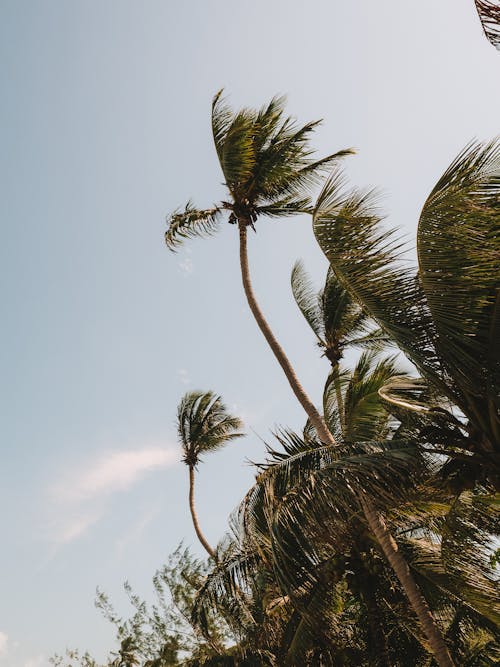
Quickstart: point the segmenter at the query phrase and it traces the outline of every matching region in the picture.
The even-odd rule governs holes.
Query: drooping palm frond
[[[332,364],[336,364],[342,356],[345,348],[352,347],[379,349],[390,342],[389,337],[380,330],[375,328],[369,317],[344,288],[329,268],[324,287],[318,292],[314,287],[311,280],[304,267],[303,263],[299,260],[294,265],[291,276],[292,293],[298,306],[306,320],[317,337],[319,346],[324,350],[324,354]]]
[[[498,452],[500,440],[499,396],[500,392],[500,296],[499,225],[500,151],[497,141],[484,145],[472,145],[457,158],[438,183],[424,206],[418,231],[419,275],[400,261],[400,246],[395,242],[393,232],[385,230],[371,193],[345,191],[342,174],[336,170],[321,193],[314,216],[315,234],[337,277],[407,355],[430,385],[454,404],[469,421],[471,437],[466,445],[477,457],[478,468],[492,480],[498,479]]]
[[[292,292],[295,300],[304,317],[316,336],[320,345],[324,346],[325,331],[324,322],[321,310],[317,291],[314,287],[310,278],[305,269],[303,262],[299,260],[293,266],[291,277],[291,282]]]
[[[365,351],[360,357],[347,384],[343,401],[344,407],[344,438],[348,440],[373,440],[388,436],[391,419],[380,398],[379,391],[388,381],[401,376],[401,371],[397,365],[395,356],[377,360],[375,352]]]
[[[227,186],[235,202],[235,215],[250,215],[257,206],[261,214],[278,215],[281,209],[286,213],[310,207],[310,201],[303,196],[310,186],[318,182],[318,177],[337,160],[352,153],[352,149],[343,150],[318,160],[312,159],[313,152],[309,146],[310,137],[319,122],[311,122],[300,127],[291,118],[284,115],[285,97],[276,97],[258,111],[246,108],[234,113],[227,104],[220,91],[214,98],[212,109],[212,126],[215,145]]]
[[[184,211],[175,211],[167,220],[169,226],[165,234],[165,241],[170,250],[176,250],[183,242],[187,238],[211,236],[217,231],[223,211],[223,207],[218,206],[205,210],[199,210],[194,207],[191,202],[187,202]]]
[[[422,286],[436,329],[436,350],[464,397],[464,410],[468,417],[479,426],[500,454],[500,141],[493,141],[487,144],[472,143],[464,149],[441,177],[424,205],[420,218],[417,237],[420,275]]]
[[[487,38],[496,49],[500,50],[500,3],[496,0],[475,0],[476,7],[485,34]]]
[[[344,176],[339,170],[335,170],[320,194],[313,217],[314,232],[320,246],[330,262],[331,267],[340,283],[366,310],[409,357],[417,367],[453,395],[453,386],[442,367],[434,346],[433,335],[434,327],[420,287],[414,273],[402,260],[403,245],[396,240],[395,233],[382,227],[382,216],[378,209],[378,194],[374,191],[347,190]]]
[[[245,434],[240,431],[243,425],[240,419],[229,414],[220,397],[211,392],[192,391],[185,394],[179,405],[177,415],[179,440],[183,450],[183,461],[190,466],[196,466],[202,454],[216,450],[222,447],[228,442]]]
[[[447,516],[442,532],[442,542],[441,549],[444,566],[448,575],[456,580],[458,589],[462,588],[465,601],[500,628],[500,602],[498,594],[500,586],[500,578],[494,571],[489,558],[495,534],[497,535],[500,524],[500,494],[490,495],[464,492],[456,500]],[[474,585],[470,586],[471,581]]]

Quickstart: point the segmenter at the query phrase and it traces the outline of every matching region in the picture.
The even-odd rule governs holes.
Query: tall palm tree
[[[269,326],[255,298],[249,272],[247,250],[247,228],[254,225],[259,216],[280,217],[313,211],[308,190],[329,166],[340,157],[352,152],[350,148],[318,160],[312,160],[308,139],[317,122],[309,123],[299,129],[290,118],[283,118],[284,98],[276,98],[258,112],[246,108],[234,114],[223,101],[220,93],[215,96],[212,107],[212,126],[215,145],[230,197],[230,201],[224,201],[208,210],[197,210],[188,202],[184,211],[172,214],[165,237],[168,248],[175,249],[185,238],[215,233],[223,213],[228,211],[228,221],[238,225],[240,245],[240,264],[243,286],[251,312],[287,378],[292,390],[302,406],[322,442],[334,446],[335,441],[322,416],[304,390],[291,364]],[[434,649],[435,654],[441,667],[449,667],[453,665],[442,636],[395,542],[386,527],[383,518],[375,509],[370,499],[361,493],[360,502],[367,521],[387,559],[396,572]]]
[[[241,429],[243,425],[240,419],[229,414],[220,397],[211,392],[192,391],[185,394],[178,407],[177,419],[178,423],[178,436],[183,452],[183,461],[189,468],[189,504],[194,528],[200,542],[209,555],[215,559],[217,554],[207,541],[200,528],[195,505],[194,494],[195,471],[202,455],[220,449],[230,441],[243,435]]]
[[[305,410],[322,441],[334,444],[322,417],[302,387],[291,364],[268,324],[256,300],[250,276],[247,252],[247,230],[262,217],[281,218],[312,211],[310,191],[327,169],[342,156],[352,153],[352,149],[344,150],[320,159],[312,159],[313,152],[309,145],[310,136],[320,121],[312,122],[300,127],[289,117],[284,116],[284,97],[276,97],[266,106],[258,111],[246,108],[234,113],[223,100],[221,91],[214,98],[212,106],[212,127],[215,146],[229,195],[228,201],[223,201],[206,210],[197,210],[189,201],[183,211],[176,211],[170,216],[165,238],[168,247],[174,251],[187,237],[212,235],[216,230],[225,214],[229,223],[238,225],[241,276],[246,297],[253,316],[284,372],[294,393]]]

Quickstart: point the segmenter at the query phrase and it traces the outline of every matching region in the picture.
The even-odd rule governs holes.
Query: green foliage
[[[500,226],[498,197],[500,190],[500,154],[498,142],[482,145],[473,143],[459,155],[436,185],[423,208],[417,235],[419,265],[417,274],[401,261],[401,245],[396,242],[393,231],[384,229],[374,193],[346,189],[344,180],[338,169],[333,173],[320,194],[313,216],[316,237],[339,281],[408,356],[431,387],[459,410],[466,421],[454,446],[471,454],[459,464],[475,471],[475,478],[496,486],[500,483],[500,424],[499,303],[500,265],[498,261]],[[448,442],[448,452],[454,454],[453,444]]]
[[[245,434],[239,431],[243,426],[240,419],[229,414],[220,397],[211,392],[192,391],[185,394],[179,405],[177,415],[179,440],[183,450],[183,460],[189,467],[196,467],[202,454],[215,451],[221,448],[228,442]]]
[[[187,548],[181,545],[170,555],[166,564],[156,572],[153,578],[153,585],[156,601],[150,605],[135,594],[129,583],[125,583],[124,588],[133,611],[129,617],[123,618],[117,613],[106,595],[98,590],[96,606],[107,620],[114,626],[119,649],[109,657],[102,667],[126,667],[137,664],[143,667],[173,667],[185,664],[188,655],[200,660],[205,656],[211,656],[234,639],[227,624],[220,615],[207,614],[205,635],[191,623],[191,612],[197,592],[202,585],[209,569],[206,563],[192,556]],[[66,656],[55,656],[52,663],[59,667],[101,667],[88,653],[82,654],[77,651],[68,651]]]
[[[165,239],[168,247],[174,251],[187,238],[212,235],[217,229],[223,214],[227,210],[228,222],[253,225],[260,216],[278,218],[312,211],[311,188],[315,186],[328,168],[341,157],[353,153],[352,149],[346,149],[320,159],[314,159],[312,150],[309,145],[310,137],[320,121],[308,123],[301,127],[284,114],[285,97],[276,97],[259,110],[244,108],[236,113],[228,106],[220,91],[214,98],[212,106],[212,125],[214,142],[230,200],[222,202],[209,210],[196,210],[189,201],[184,211],[176,211],[169,217]]]
[[[317,122],[299,126],[284,114],[284,98],[275,98],[260,110],[231,111],[219,92],[212,106],[212,135],[230,199],[207,210],[196,210],[191,203],[171,215],[165,241],[174,250],[187,238],[214,234],[227,212],[228,222],[252,227],[260,216],[276,217],[312,212],[315,235],[330,264],[323,289],[317,292],[300,262],[292,271],[292,292],[330,367],[323,394],[323,416],[337,444],[323,445],[308,421],[301,435],[282,427],[273,434],[266,461],[256,466],[257,478],[231,519],[231,534],[224,536],[208,566],[180,548],[153,578],[157,601],[150,606],[124,585],[134,611],[128,619],[119,618],[106,596],[100,592],[96,604],[116,629],[117,650],[108,657],[107,667],[289,666],[430,667],[435,664],[408,599],[367,524],[362,500],[368,499],[393,536],[443,634],[457,666],[492,667],[500,662],[498,550],[493,551],[499,523],[500,437],[500,261],[500,150],[498,142],[469,145],[443,174],[423,206],[418,229],[418,268],[409,265],[394,232],[384,226],[376,191],[347,190],[343,174],[335,167],[313,206],[312,190],[345,151],[316,160],[308,144]],[[212,392],[188,392],[178,407],[178,435],[191,476],[201,456],[242,435],[242,425]],[[89,655],[69,651],[66,658],[55,656],[53,663],[60,666],[99,667]],[[415,366],[419,377],[403,375],[396,356],[382,356],[386,345],[397,346]],[[362,350],[352,363],[346,364],[344,354],[348,348]]]

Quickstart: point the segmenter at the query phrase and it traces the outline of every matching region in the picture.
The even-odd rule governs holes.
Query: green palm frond
[[[311,198],[306,196],[302,196],[288,195],[269,204],[256,206],[255,210],[257,215],[263,215],[272,218],[287,217],[287,216],[303,214],[311,214],[313,210],[313,204]]]
[[[321,174],[339,159],[353,153],[352,149],[342,150],[318,160],[312,159],[313,152],[309,145],[311,135],[319,121],[308,123],[301,127],[292,119],[284,115],[285,97],[276,97],[259,110],[244,108],[237,112],[231,110],[219,92],[214,99],[212,110],[212,125],[214,141],[226,184],[232,195],[237,209],[257,207],[268,215],[278,215],[281,210],[286,214],[310,208],[310,202],[303,196],[311,186],[317,183]]]
[[[500,50],[500,6],[497,0],[475,0],[476,7],[485,34],[487,38],[496,49]]]
[[[351,379],[351,372],[347,369],[342,368],[338,363],[333,365],[326,381],[323,393],[323,411],[325,420],[336,440],[340,440],[344,437],[345,425],[344,396],[348,385]]]
[[[365,351],[360,357],[346,387],[344,399],[344,437],[348,440],[374,440],[388,435],[390,417],[380,399],[379,391],[388,381],[401,376],[401,371],[397,366],[395,357],[377,360],[374,351]]]
[[[179,440],[183,450],[183,461],[190,466],[196,466],[199,461],[200,455],[219,449],[232,440],[244,435],[241,431],[243,425],[240,419],[229,414],[220,397],[211,392],[192,391],[185,394],[179,405],[177,415]]]
[[[223,206],[216,206],[210,209],[203,210],[199,210],[194,207],[191,202],[187,202],[184,211],[177,211],[172,214],[167,221],[168,225],[168,229],[165,233],[165,242],[170,250],[175,250],[182,244],[185,239],[196,237],[212,236],[218,229],[223,210]]]
[[[320,307],[317,290],[314,287],[311,280],[304,267],[303,262],[299,260],[295,264],[292,270],[291,279],[292,292],[295,300],[304,317],[316,336],[320,344],[324,347],[325,330],[323,316]]]
[[[449,393],[454,392],[435,351],[433,338],[434,326],[414,272],[402,262],[403,245],[395,238],[395,232],[382,228],[382,216],[378,208],[378,195],[376,191],[347,190],[344,175],[335,169],[320,194],[313,217],[314,232],[319,244],[329,261],[331,267],[340,283],[410,358],[420,371],[428,374],[438,385],[444,385]]]
[[[493,141],[487,144],[472,143],[464,149],[441,177],[424,205],[420,218],[417,237],[420,274],[423,289],[436,329],[436,348],[465,398],[465,410],[470,419],[479,421],[493,443],[500,440],[500,141]]]
[[[212,103],[212,130],[214,142],[219,161],[222,161],[224,142],[233,119],[233,113],[223,96],[223,90],[220,90],[214,97]]]
[[[344,288],[329,268],[324,287],[318,292],[314,287],[311,280],[304,267],[303,263],[299,260],[295,264],[292,270],[291,280],[292,292],[296,302],[303,315],[317,337],[319,346],[324,350],[324,354],[333,365],[339,361],[343,354],[344,349],[350,346],[373,349],[381,349],[389,340],[388,336],[374,327],[368,316]]]
[[[458,589],[464,587],[466,601],[475,609],[500,626],[500,601],[498,595],[500,584],[500,577],[494,572],[489,557],[493,540],[500,524],[500,494],[490,495],[463,492],[455,502],[446,518],[446,522],[442,532],[442,558],[447,574],[456,580]]]

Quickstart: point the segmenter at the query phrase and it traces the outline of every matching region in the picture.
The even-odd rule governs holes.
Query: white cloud
[[[180,369],[177,371],[177,375],[179,380],[182,384],[187,386],[191,383],[191,379],[189,373],[186,369]]]
[[[5,633],[0,631],[0,657],[5,655],[7,653],[8,649],[8,635]]]
[[[52,545],[49,560],[56,554],[60,547],[68,544],[81,537],[106,514],[107,501],[114,493],[126,491],[148,474],[175,465],[180,459],[178,448],[153,446],[138,449],[110,451],[96,458],[87,464],[61,474],[59,480],[51,485],[48,492],[52,504],[49,508],[50,518],[44,527],[44,536]]]
[[[45,659],[43,655],[37,655],[39,656],[32,657],[25,661],[23,667],[42,667],[46,664]]]
[[[175,464],[179,459],[179,453],[172,449],[157,447],[151,447],[142,449],[110,452],[101,457],[90,466],[78,472],[67,475],[65,479],[60,481],[53,486],[52,491],[53,497],[60,502],[73,501],[80,501],[117,492],[126,490],[147,473],[155,469],[164,468]]]
[[[137,522],[116,542],[116,551],[121,555],[126,549],[130,545],[139,540],[148,526],[160,512],[160,507],[156,506],[151,508],[141,516]]]
[[[63,521],[58,531],[55,532],[56,541],[61,545],[68,543],[80,537],[93,525],[101,518],[101,514],[92,514],[94,515],[82,516],[77,516]]]
[[[188,276],[192,274],[194,270],[194,266],[191,258],[188,256],[189,257],[185,257],[178,262],[178,266],[181,272],[184,276]]]

